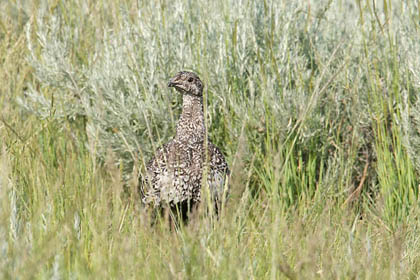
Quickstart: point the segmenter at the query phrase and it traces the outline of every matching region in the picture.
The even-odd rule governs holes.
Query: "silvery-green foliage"
[[[84,27],[75,22],[67,23],[58,10],[49,15],[42,11],[37,19],[36,37],[28,24],[29,60],[41,85],[40,89],[29,88],[21,105],[42,117],[64,120],[86,117],[91,150],[102,158],[111,150],[129,171],[134,161],[143,161],[163,142],[173,135],[178,110],[172,111],[181,99],[166,88],[167,79],[181,69],[195,70],[206,83],[207,113],[211,136],[216,143],[224,141],[231,144],[239,135],[244,124],[247,129],[248,142],[262,142],[268,130],[272,141],[280,144],[291,135],[296,135],[300,147],[317,152],[322,146],[340,149],[337,145],[353,145],[355,151],[371,149],[371,119],[380,116],[379,103],[372,99],[372,91],[389,91],[391,87],[391,72],[373,72],[378,64],[391,62],[393,50],[389,40],[395,40],[395,46],[404,41],[398,34],[403,32],[401,22],[406,22],[410,17],[405,11],[406,5],[394,0],[392,14],[383,4],[348,1],[274,1],[270,3],[257,1],[213,1],[206,3],[179,0],[158,3],[150,2],[138,3],[138,9],[121,6],[118,28],[105,26],[95,31],[96,43],[86,63],[79,63],[70,55]],[[411,135],[408,146],[413,151],[416,140]],[[415,131],[416,114],[407,131]],[[398,53],[400,59],[407,59],[406,52]],[[377,28],[382,36],[370,36]],[[379,75],[377,84],[372,83],[374,75]],[[338,132],[342,143],[336,142]],[[419,68],[413,65],[413,74]],[[392,94],[382,98],[395,98]]]
[[[52,118],[60,121],[83,117],[87,119],[86,129],[90,140],[89,146],[95,154],[103,158],[110,149],[125,163],[125,167],[130,168],[134,159],[142,149],[149,153],[153,151],[150,139],[156,139],[153,129],[158,125],[162,137],[167,139],[173,119],[167,117],[170,113],[169,102],[164,96],[167,92],[165,85],[166,74],[155,70],[162,67],[158,63],[159,52],[152,51],[156,43],[149,33],[140,26],[136,28],[126,22],[118,34],[110,30],[103,30],[103,38],[96,46],[87,66],[81,66],[73,64],[68,55],[69,46],[77,39],[77,29],[63,28],[62,18],[58,15],[52,15],[49,20],[39,19],[36,43],[40,46],[41,52],[38,56],[32,47],[32,39],[30,35],[30,25],[27,30],[29,46],[31,53],[29,59],[35,70],[37,78],[46,89],[52,93],[48,97],[41,91],[30,88],[25,94],[25,99],[19,101],[25,108],[43,118]]]
[[[35,70],[34,75],[41,83],[41,87],[51,89],[51,95],[47,98],[41,93],[39,89],[34,89],[30,84],[28,89],[25,93],[25,100],[19,99],[19,102],[27,109],[43,118],[52,117],[58,119],[73,118],[79,114],[84,114],[83,103],[78,101],[83,97],[84,86],[82,82],[85,75],[85,70],[72,64],[70,57],[71,45],[77,44],[78,36],[77,29],[73,30],[63,24],[58,16],[52,15],[49,19],[48,24],[43,23],[44,9],[40,10],[40,16],[37,21],[38,31],[36,34],[39,51],[38,56],[30,36],[32,22],[28,23],[26,29],[29,53],[28,60]]]
[[[416,34],[416,36],[406,36],[407,32],[402,31],[404,51],[405,55],[402,57],[403,61],[407,66],[404,73],[407,80],[411,81],[410,86],[401,90],[401,96],[402,100],[401,105],[401,123],[404,134],[404,143],[410,156],[414,163],[417,171],[420,173],[420,159],[419,155],[420,149],[420,100],[419,96],[420,86],[420,58],[418,54],[418,51],[420,47],[420,37],[418,33],[411,30],[410,34]]]
[[[419,16],[412,11],[419,11],[419,4],[414,2],[409,2],[405,5],[401,5],[400,17],[402,22],[407,24],[395,24],[395,40],[398,45],[398,62],[401,66],[401,79],[404,80],[404,87],[400,88],[401,99],[398,105],[401,112],[401,116],[396,118],[401,120],[400,125],[404,136],[403,141],[409,155],[414,164],[417,171],[420,175],[420,159],[419,155],[420,149],[420,100],[419,96],[420,86],[420,56],[419,56],[420,42],[419,24],[415,20]]]

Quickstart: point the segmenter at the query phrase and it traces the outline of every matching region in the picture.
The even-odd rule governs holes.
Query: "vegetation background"
[[[420,186],[420,9],[418,1],[383,0],[255,1],[248,0],[150,1],[118,0],[114,1],[58,0],[0,1],[0,279],[403,279],[417,279],[420,268],[419,190]],[[170,231],[164,222],[152,228],[139,199],[137,178],[143,174],[144,164],[158,147],[172,136],[180,108],[180,97],[166,88],[167,79],[183,68],[196,71],[206,84],[206,113],[210,137],[224,152],[232,170],[230,198],[219,220],[215,221],[203,211],[188,225],[177,231]]]

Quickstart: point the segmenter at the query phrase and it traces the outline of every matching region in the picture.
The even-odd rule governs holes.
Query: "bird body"
[[[183,103],[181,116],[177,124],[175,137],[156,151],[155,155],[146,166],[147,170],[146,182],[148,189],[144,194],[144,204],[162,207],[168,206],[173,207],[182,204],[187,203],[191,206],[195,205],[201,201],[203,180],[203,176],[205,176],[211,195],[216,202],[220,200],[224,189],[226,177],[229,171],[225,158],[218,148],[206,138],[206,128],[204,119],[202,90],[203,84],[197,75],[191,72],[182,71],[175,75],[167,85],[173,87],[179,92],[183,94]]]

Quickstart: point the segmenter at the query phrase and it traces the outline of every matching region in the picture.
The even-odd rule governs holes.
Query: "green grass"
[[[420,165],[420,55],[420,9],[419,4],[394,0],[374,1],[182,1],[2,1],[0,5],[0,279],[360,279],[417,279],[420,271],[419,207]],[[158,147],[173,135],[180,108],[180,97],[166,88],[167,79],[181,69],[197,71],[205,83],[206,113],[210,137],[224,152],[232,169],[230,197],[218,221],[201,209],[190,223],[173,232],[165,222],[150,227],[150,217],[140,203],[137,177],[144,175],[144,165]]]

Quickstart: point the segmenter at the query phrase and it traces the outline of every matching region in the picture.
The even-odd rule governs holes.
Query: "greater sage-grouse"
[[[204,120],[203,103],[203,83],[195,73],[183,71],[176,74],[168,83],[168,87],[174,87],[183,97],[182,113],[176,127],[176,134],[174,138],[157,150],[156,154],[147,165],[146,188],[144,195],[143,202],[154,207],[176,209],[182,211],[183,216],[201,201],[203,187],[203,175],[207,180],[211,196],[215,203],[216,212],[223,193],[226,177],[229,171],[225,158],[218,148],[206,138],[206,128]]]

